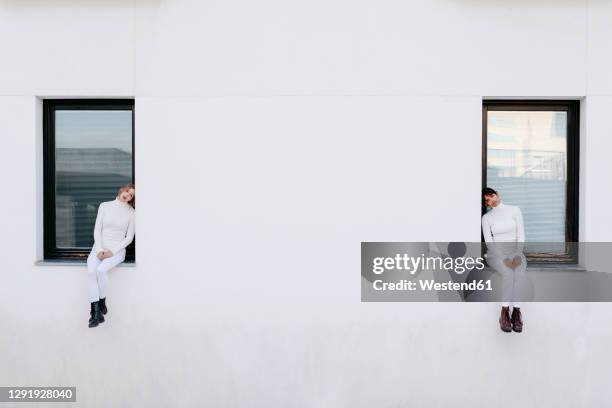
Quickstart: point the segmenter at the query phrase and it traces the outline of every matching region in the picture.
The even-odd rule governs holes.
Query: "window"
[[[45,100],[43,112],[44,130],[44,259],[86,259],[93,245],[93,231],[99,203],[114,199],[120,186],[134,181],[134,100]],[[135,241],[126,250],[126,261],[134,261]]]
[[[505,203],[519,206],[523,212],[526,238],[525,250],[529,260],[534,261],[577,262],[576,246],[567,243],[578,242],[578,160],[579,138],[579,101],[486,101],[483,106],[483,185],[496,189]]]

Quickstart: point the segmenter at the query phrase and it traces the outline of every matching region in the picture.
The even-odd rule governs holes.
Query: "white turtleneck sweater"
[[[104,249],[112,251],[113,255],[117,254],[120,250],[125,248],[132,242],[135,232],[135,211],[132,206],[115,198],[115,200],[103,202],[99,205],[97,216],[94,229],[94,245],[93,249],[96,254]]]
[[[482,227],[484,238],[487,243],[506,242],[517,242],[516,250],[522,251],[525,238],[524,226],[522,213],[519,207],[505,204],[500,201],[498,205],[494,207],[482,217]],[[506,246],[493,244],[487,246],[491,249],[493,253],[499,255]]]

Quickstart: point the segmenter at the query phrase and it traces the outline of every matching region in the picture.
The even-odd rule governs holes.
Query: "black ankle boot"
[[[101,298],[100,300],[99,298],[99,304],[101,312],[103,315],[107,314],[107,307],[105,301],[106,300],[105,298]]]
[[[89,324],[89,328],[97,327],[99,323],[100,323],[104,322],[104,318],[100,310],[99,303],[100,302],[92,302],[91,305]]]

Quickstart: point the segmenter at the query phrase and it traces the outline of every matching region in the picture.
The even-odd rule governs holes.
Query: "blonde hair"
[[[125,191],[129,190],[130,189],[134,189],[135,191],[135,185],[132,183],[128,183],[128,184],[121,186],[118,191],[117,196],[119,196]],[[128,203],[131,207],[135,209],[135,193],[133,197]]]

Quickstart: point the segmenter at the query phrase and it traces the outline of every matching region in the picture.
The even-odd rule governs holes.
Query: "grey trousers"
[[[501,294],[502,306],[510,306],[511,304],[515,307],[520,307],[521,294],[525,285],[525,273],[527,265],[527,261],[523,253],[518,252],[499,256],[491,256],[487,258],[487,262],[501,275]],[[505,265],[504,261],[507,257],[511,260],[517,255],[521,257],[521,264],[514,270]]]

